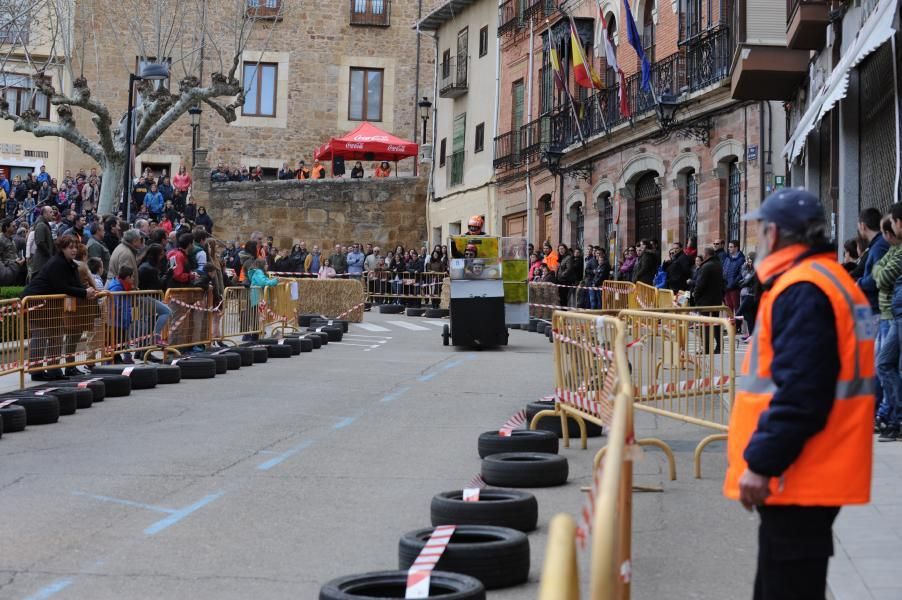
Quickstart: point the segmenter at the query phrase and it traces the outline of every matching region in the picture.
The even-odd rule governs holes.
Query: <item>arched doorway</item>
[[[738,160],[733,160],[728,167],[727,206],[726,241],[739,241],[741,229],[741,192],[742,180]]]
[[[644,239],[651,239],[660,244],[661,238],[662,216],[662,209],[660,189],[655,181],[657,176],[655,172],[650,171],[640,177],[635,186],[635,210],[636,214],[635,225],[635,242]]]

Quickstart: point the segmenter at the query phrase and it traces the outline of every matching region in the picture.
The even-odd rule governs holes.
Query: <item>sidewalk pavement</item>
[[[902,443],[879,443],[875,441],[871,504],[842,508],[834,528],[835,554],[831,561],[828,577],[829,588],[835,600],[899,600],[902,596],[902,468]]]

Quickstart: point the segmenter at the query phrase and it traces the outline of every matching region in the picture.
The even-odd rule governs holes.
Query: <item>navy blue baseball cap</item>
[[[823,222],[824,216],[823,207],[817,197],[803,188],[799,187],[782,189],[768,196],[757,210],[748,213],[741,218],[745,221],[763,221],[775,223],[780,228],[795,232],[802,232],[812,223]]]

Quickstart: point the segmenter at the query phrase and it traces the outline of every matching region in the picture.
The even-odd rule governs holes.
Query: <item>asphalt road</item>
[[[397,567],[397,544],[401,533],[429,525],[429,502],[434,493],[463,487],[480,470],[475,441],[480,432],[498,428],[510,415],[552,389],[551,343],[536,334],[512,330],[510,347],[497,351],[474,352],[442,347],[438,326],[421,319],[367,313],[364,325],[354,325],[342,344],[201,381],[189,381],[110,399],[49,426],[34,427],[0,439],[0,599],[259,598],[316,598],[321,584],[336,576]],[[636,494],[634,504],[634,599],[749,598],[753,572],[754,519],[718,496],[723,466],[722,448],[711,448],[705,458],[706,480],[691,480],[691,450],[703,431],[639,414],[636,433],[665,438],[678,450],[679,481],[665,482],[661,457],[651,450],[637,466],[636,484],[663,485],[665,492]],[[596,437],[587,451],[561,450],[571,461],[568,485],[537,491],[540,530],[530,535],[532,566],[529,585],[490,593],[490,599],[536,598],[549,520],[557,512],[579,513],[583,500],[579,487],[588,484],[592,455],[604,442]]]

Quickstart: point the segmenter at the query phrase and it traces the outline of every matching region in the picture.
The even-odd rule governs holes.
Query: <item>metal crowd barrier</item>
[[[0,301],[0,375],[6,375],[18,372],[20,377],[20,388],[24,388],[24,374],[23,367],[25,363],[24,324],[21,299],[8,299]]]
[[[221,340],[232,337],[259,334],[262,330],[258,307],[250,303],[250,288],[242,286],[225,288],[223,296],[222,313],[219,330],[216,337]]]
[[[210,344],[213,340],[212,329],[212,291],[198,288],[170,288],[166,292],[164,301],[172,311],[167,327],[167,331],[165,337],[167,341],[166,348],[179,348]]]
[[[24,324],[23,334],[27,330],[28,342],[27,357],[23,364],[24,373],[91,364],[112,359],[112,349],[106,342],[107,325],[103,316],[104,305],[108,300],[108,294],[104,293],[93,300],[80,299],[62,294],[26,297],[21,302]]]
[[[704,427],[718,432],[703,439],[695,449],[695,477],[701,478],[701,452],[711,442],[726,439],[731,409],[735,395],[736,362],[735,355],[736,347],[735,332],[730,310],[725,307],[710,307],[649,311],[622,311],[618,317],[625,323],[629,337],[629,355],[637,409]]]
[[[612,281],[604,281],[601,285],[601,308],[607,310],[636,308],[635,298],[636,284],[631,282],[619,281]]]
[[[107,348],[110,355],[114,356],[121,353],[147,351],[159,348],[154,337],[154,328],[157,317],[156,302],[163,302],[163,293],[156,290],[142,291],[108,292],[104,301],[106,312],[104,323],[107,328]]]
[[[582,418],[608,427],[608,445],[595,459],[595,472],[603,455],[604,464],[592,515],[592,538],[590,562],[590,599],[595,600],[629,599],[630,586],[632,470],[633,460],[630,450],[633,440],[633,413],[632,388],[627,360],[624,322],[612,317],[556,312],[552,322],[560,334],[555,336],[555,376],[558,398],[555,411],[561,416],[565,432],[567,415],[574,416],[583,428]],[[539,595],[540,600],[576,600],[580,597],[575,542],[575,523],[568,515],[557,515],[552,521]],[[543,413],[539,413],[532,423],[533,427]]]
[[[367,295],[367,301],[374,303],[412,302],[427,303],[437,302],[441,299],[442,283],[447,274],[436,272],[410,272],[394,273],[390,271],[373,271],[366,274],[365,287]]]

